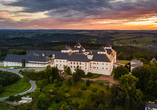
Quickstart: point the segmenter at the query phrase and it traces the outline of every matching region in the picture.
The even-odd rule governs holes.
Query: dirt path
[[[113,83],[116,84],[119,82],[115,81],[114,80],[113,75],[111,76],[107,76],[103,75],[97,78],[91,79],[87,78],[80,78],[83,80],[88,80],[89,79],[90,81],[103,80],[107,80],[111,82],[113,85]],[[66,75],[65,78],[72,77],[72,75]],[[61,76],[62,76],[62,75],[61,74]]]

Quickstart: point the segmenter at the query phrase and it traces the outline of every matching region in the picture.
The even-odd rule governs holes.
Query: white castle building
[[[74,72],[76,67],[79,66],[80,69],[84,70],[86,74],[89,72],[106,75],[111,75],[113,68],[113,64],[116,63],[116,50],[115,52],[109,44],[108,43],[105,47],[101,46],[98,50],[92,50],[86,49],[78,42],[72,49],[68,46],[64,45],[66,46],[60,51],[52,51],[34,50],[29,50],[27,55],[12,55],[8,54],[5,59],[4,62],[4,66],[22,66],[22,59],[25,59],[25,66],[28,67],[45,67],[49,65],[53,67],[53,66],[57,66],[59,70],[64,70],[64,66],[67,66],[71,68],[72,72]],[[51,58],[49,57],[52,56]]]

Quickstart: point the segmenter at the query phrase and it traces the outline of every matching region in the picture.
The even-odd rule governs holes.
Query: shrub
[[[69,88],[67,87],[65,87],[64,90],[66,93],[69,92]]]
[[[13,101],[17,98],[13,95],[12,95],[11,96],[10,95],[8,99],[9,101]]]
[[[62,86],[62,82],[60,81],[58,81],[55,85],[55,87],[61,87]]]
[[[86,86],[90,86],[90,83],[89,78],[86,82]]]
[[[94,92],[97,92],[97,88],[92,88],[93,93]]]
[[[44,79],[42,82],[42,86],[46,86],[48,83],[47,79]]]
[[[81,92],[83,91],[79,90],[75,92],[74,96],[77,97],[81,97],[83,93]]]
[[[91,76],[94,75],[90,72],[88,72],[87,76]]]
[[[83,85],[82,87],[81,85],[81,90],[87,90],[87,87]]]
[[[57,95],[56,100],[57,104],[58,102],[63,100],[64,96],[64,93],[62,92],[58,92]]]

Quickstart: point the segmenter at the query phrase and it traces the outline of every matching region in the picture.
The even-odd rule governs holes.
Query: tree
[[[86,82],[86,86],[90,86],[90,83],[89,78]]]
[[[81,78],[81,77],[85,76],[85,72],[77,67],[75,70],[74,74],[73,72],[73,77],[72,75],[74,85],[78,84],[77,83]]]
[[[118,105],[123,105],[125,102],[125,109],[127,110],[127,106],[131,109],[129,110],[134,110],[130,108],[134,108],[138,107],[141,102],[141,100],[143,96],[143,95],[140,89],[136,89],[136,83],[138,82],[138,78],[137,78],[134,76],[130,74],[126,74],[124,75],[123,75],[120,77],[118,82],[120,83],[116,85],[115,84],[111,86],[111,91],[113,95],[113,99],[114,103],[116,103]]]
[[[81,79],[81,77],[78,73],[74,72],[76,73],[73,73],[72,78],[74,86],[78,83],[77,82]]]
[[[47,79],[48,83],[52,83],[54,80],[55,79],[59,80],[60,76],[59,75],[59,71],[57,67],[53,67],[47,66],[46,70],[45,75]]]
[[[72,73],[71,69],[69,68],[71,67],[67,67],[65,71],[68,75],[71,75]]]
[[[10,95],[8,99],[9,101],[13,101],[17,98],[13,95]]]
[[[122,76],[122,75],[129,74],[129,72],[127,68],[122,66],[118,66],[114,71],[114,77],[118,79]]]
[[[67,85],[70,86],[72,85],[72,79],[73,78],[69,77],[66,82]]]
[[[22,68],[26,67],[25,66],[25,59],[22,59]]]
[[[140,61],[144,63],[147,63],[147,60],[143,58],[139,58]]]
[[[5,90],[3,86],[1,84],[0,86],[0,93],[3,93]]]
[[[127,94],[125,102],[125,110],[131,110],[130,107],[130,98],[128,94]]]
[[[49,96],[48,98],[45,94],[41,94],[37,100],[37,107],[43,110],[47,109],[48,108],[50,104],[50,101]]]
[[[150,95],[156,97],[157,95],[157,93],[154,91],[157,91],[157,86],[156,88],[157,80],[156,82],[157,76],[157,68],[154,63],[150,62],[152,63],[149,63],[149,65],[145,65],[140,67],[137,67],[132,70],[132,75],[136,76],[139,80],[136,84],[136,87],[142,90],[142,91],[145,95],[146,96]]]
[[[140,89],[136,89],[136,83],[138,82],[138,78],[137,78],[134,76],[130,74],[124,74],[126,75],[122,75],[119,81],[117,82],[119,82],[121,91],[126,94],[126,98],[127,96],[127,95],[135,100],[135,102],[137,106],[141,103],[141,98],[142,100],[143,95]]]
[[[126,55],[124,53],[120,52],[117,56],[117,59],[121,60],[125,60],[126,59]]]

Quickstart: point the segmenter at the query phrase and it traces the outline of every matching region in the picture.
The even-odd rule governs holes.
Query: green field
[[[134,38],[130,39],[132,38],[128,39],[119,39],[118,41],[114,41],[113,44],[116,45],[127,45],[134,44],[133,41],[134,40],[136,40],[137,41],[136,46],[147,45],[145,44],[150,45],[156,45],[151,41],[153,40],[157,40],[156,38],[152,37],[146,37],[142,38]]]
[[[127,64],[128,62],[121,61],[120,63],[123,64]]]
[[[26,82],[24,79],[20,78],[19,81],[11,85],[6,86],[4,87],[5,91],[1,94],[0,93],[0,97],[6,97],[11,95],[15,95],[22,92],[29,90],[31,86],[30,83]]]

